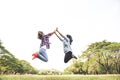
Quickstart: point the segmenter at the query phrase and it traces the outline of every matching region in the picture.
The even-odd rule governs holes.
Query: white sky
[[[7,50],[9,50],[17,58],[26,60],[31,63],[32,66],[39,69],[47,69],[54,68],[60,70],[66,69],[65,68],[69,65],[71,61],[66,64],[64,62],[63,44],[60,42],[58,38],[54,35],[50,38],[51,45],[51,49],[48,50],[48,57],[49,61],[46,63],[38,59],[32,60],[32,53],[37,51],[39,50],[39,46],[41,41],[37,39],[37,32],[40,30],[45,32],[46,33],[52,32],[56,27],[64,34],[70,34],[73,36],[73,40],[74,40],[71,47],[72,47],[73,51],[76,56],[81,55],[82,51],[84,51],[87,47],[90,44],[97,41],[103,41],[103,40],[120,42],[120,37],[119,39],[120,33],[120,1],[118,0],[0,0],[0,39]]]

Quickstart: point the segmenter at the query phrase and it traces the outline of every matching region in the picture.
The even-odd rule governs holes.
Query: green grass
[[[0,75],[0,80],[120,80],[120,75]]]

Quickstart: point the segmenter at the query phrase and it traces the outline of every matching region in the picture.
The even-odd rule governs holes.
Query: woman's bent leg
[[[41,47],[38,55],[38,58],[45,62],[49,61],[48,60],[48,57],[46,51],[46,49],[42,48]]]

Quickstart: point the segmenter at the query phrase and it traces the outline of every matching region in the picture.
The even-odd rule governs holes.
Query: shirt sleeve
[[[47,35],[49,38],[52,34],[53,33],[48,33]]]

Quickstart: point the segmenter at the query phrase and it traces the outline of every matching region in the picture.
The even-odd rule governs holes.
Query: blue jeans
[[[38,58],[45,62],[47,62],[48,61],[48,57],[46,51],[46,49],[41,47],[39,51]]]

